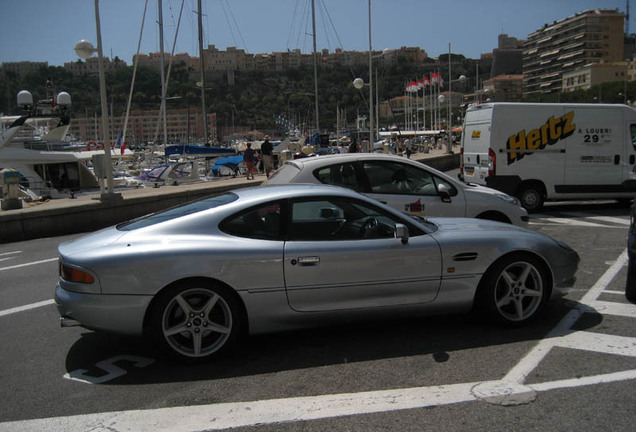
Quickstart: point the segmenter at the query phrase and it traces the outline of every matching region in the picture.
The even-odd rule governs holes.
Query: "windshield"
[[[130,231],[160,223],[213,208],[221,206],[239,199],[237,195],[233,193],[228,193],[221,195],[207,198],[184,205],[176,207],[163,211],[155,213],[117,225],[117,229],[121,231]]]

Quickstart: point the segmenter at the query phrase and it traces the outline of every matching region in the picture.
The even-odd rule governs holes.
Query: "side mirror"
[[[451,198],[450,193],[446,185],[442,184],[441,183],[438,187],[438,192],[441,198],[442,203],[443,202],[448,203],[452,202]]]
[[[409,232],[407,226],[403,224],[398,223],[395,227],[395,238],[397,238],[401,239],[402,244],[406,245],[408,242],[409,236]]]

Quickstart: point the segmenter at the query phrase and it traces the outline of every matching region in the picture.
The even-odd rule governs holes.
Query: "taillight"
[[[488,155],[489,159],[488,164],[488,174],[489,176],[493,176],[495,175],[496,165],[496,155],[492,148],[489,148]]]
[[[62,264],[60,264],[60,277],[64,280],[68,282],[88,284],[92,284],[95,280],[93,276],[89,273],[85,271]]]
[[[460,174],[464,175],[464,162],[463,158],[464,150],[463,145],[460,150],[460,164],[459,171],[460,169]]]

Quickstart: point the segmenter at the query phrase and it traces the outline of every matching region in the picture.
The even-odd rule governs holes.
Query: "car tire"
[[[160,350],[176,361],[188,363],[196,363],[208,361],[220,355],[231,347],[241,332],[242,321],[239,304],[232,292],[227,288],[207,281],[193,280],[176,285],[161,293],[156,302],[152,311],[150,327],[153,340]]]
[[[526,184],[528,185],[522,186],[518,194],[518,197],[522,206],[529,212],[535,212],[540,211],[543,206],[544,202],[544,194],[542,188],[536,184]]]
[[[513,327],[522,325],[532,320],[542,311],[550,295],[550,282],[549,273],[543,262],[533,256],[524,254],[507,256],[497,262],[486,272],[479,285],[477,293],[477,303],[478,311],[495,323]]]

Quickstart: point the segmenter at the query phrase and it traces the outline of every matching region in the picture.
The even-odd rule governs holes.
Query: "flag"
[[[125,151],[126,145],[125,143],[122,144],[123,135],[123,131],[121,132],[120,133],[117,142],[117,148],[118,146],[121,150],[120,154],[123,155]]]
[[[439,84],[441,78],[439,73],[432,72],[431,75],[431,82],[434,84]]]
[[[425,88],[426,87],[431,86],[431,82],[429,78],[425,76],[423,78]]]
[[[417,82],[417,86],[418,90],[423,88],[425,87],[425,83],[422,80],[418,79]]]

